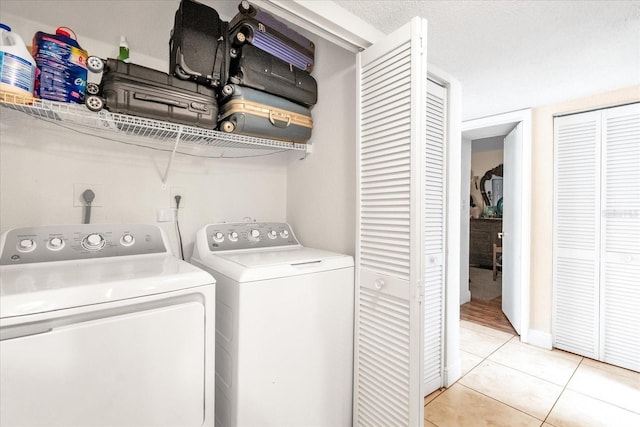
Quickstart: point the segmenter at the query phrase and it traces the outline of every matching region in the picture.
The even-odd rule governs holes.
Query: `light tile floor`
[[[462,378],[448,389],[438,390],[425,398],[424,417],[424,427],[504,426],[585,427],[595,426],[640,427],[640,373],[634,372],[558,350],[549,351],[521,343],[517,336],[461,320],[461,348]]]

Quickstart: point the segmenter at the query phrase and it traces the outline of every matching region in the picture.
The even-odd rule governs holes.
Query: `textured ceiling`
[[[463,119],[469,119],[531,107],[541,106],[602,92],[640,84],[640,1],[528,1],[524,0],[514,1],[386,1],[334,0],[337,4],[355,14],[381,31],[388,34],[408,22],[413,16],[422,16],[428,20],[428,61],[451,74],[462,83],[463,97]]]
[[[625,87],[640,83],[640,1],[528,1],[488,0],[468,1],[334,0],[337,4],[357,15],[383,32],[389,33],[406,23],[414,16],[426,17],[429,23],[428,56],[430,62],[457,78],[462,84],[464,120],[531,107],[541,106]],[[28,15],[30,20],[52,24],[50,30],[61,24],[72,26],[78,34],[117,45],[120,34],[127,34],[133,53],[142,52],[152,57],[167,58],[169,33],[179,0],[154,0],[50,1],[0,0],[0,18],[5,14]],[[238,0],[199,0],[215,7],[228,20],[237,10]],[[79,14],[90,19],[78,19],[77,7],[84,9]]]

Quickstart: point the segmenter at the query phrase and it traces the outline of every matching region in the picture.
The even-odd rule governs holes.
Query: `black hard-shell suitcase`
[[[293,66],[262,50],[247,44],[238,49],[231,61],[229,82],[246,86],[286,98],[290,100],[310,107],[317,103],[317,82],[310,74]],[[232,86],[224,86],[227,88]]]
[[[99,94],[91,95],[86,98],[85,103],[90,110],[97,111],[104,108],[114,113],[127,114],[213,129],[217,125],[218,106],[214,89],[194,82],[181,80],[160,71],[114,59],[107,59],[105,63],[101,81]]]
[[[184,80],[191,80],[214,87],[222,86],[227,83],[229,62],[228,23],[220,19],[218,12],[213,8],[192,0],[181,0],[179,7],[175,14],[174,25],[170,39],[170,73]]]
[[[227,85],[234,87],[230,89],[224,88],[223,93],[233,93],[230,96],[222,99],[220,107],[219,127],[221,131],[297,143],[305,143],[310,139],[313,123],[310,110],[303,106],[283,98],[247,87],[235,85]]]
[[[248,43],[257,47],[304,71],[312,72],[315,59],[315,44],[302,35],[288,27],[283,23],[269,14],[252,5],[248,1],[242,0],[239,6],[239,11],[230,22],[230,40],[233,45],[238,46]]]

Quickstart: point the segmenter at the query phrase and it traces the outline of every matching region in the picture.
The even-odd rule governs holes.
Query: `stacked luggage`
[[[310,138],[313,124],[310,109],[317,101],[317,83],[310,73],[313,69],[315,46],[311,41],[289,28],[272,16],[243,1],[239,4],[239,11],[230,23],[221,20],[216,10],[194,0],[181,0],[175,16],[169,43],[170,55],[170,74],[114,59],[89,58],[88,65],[91,71],[102,71],[102,80],[98,87],[87,87],[88,96],[85,103],[89,109],[96,111],[105,108],[112,112],[129,114],[220,130],[224,132],[305,144]]]
[[[310,138],[313,124],[310,109],[317,101],[317,83],[310,73],[313,69],[315,48],[313,43],[272,16],[251,5],[246,1],[242,1],[239,6],[239,11],[229,24],[230,28],[231,59],[230,63],[229,84],[222,88],[220,96],[220,131],[301,143],[305,142]]]

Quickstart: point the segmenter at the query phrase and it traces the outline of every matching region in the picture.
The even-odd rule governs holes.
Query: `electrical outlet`
[[[170,207],[174,208],[178,207],[176,205],[175,195],[176,197],[177,195],[181,196],[180,204],[180,208],[184,208],[186,199],[185,194],[184,188],[180,187],[171,187],[170,196]]]
[[[86,206],[83,196],[84,191],[90,189],[95,193],[95,197],[91,204],[92,207],[103,207],[105,198],[104,187],[102,184],[97,184],[75,183],[73,187],[73,207],[81,207]]]

